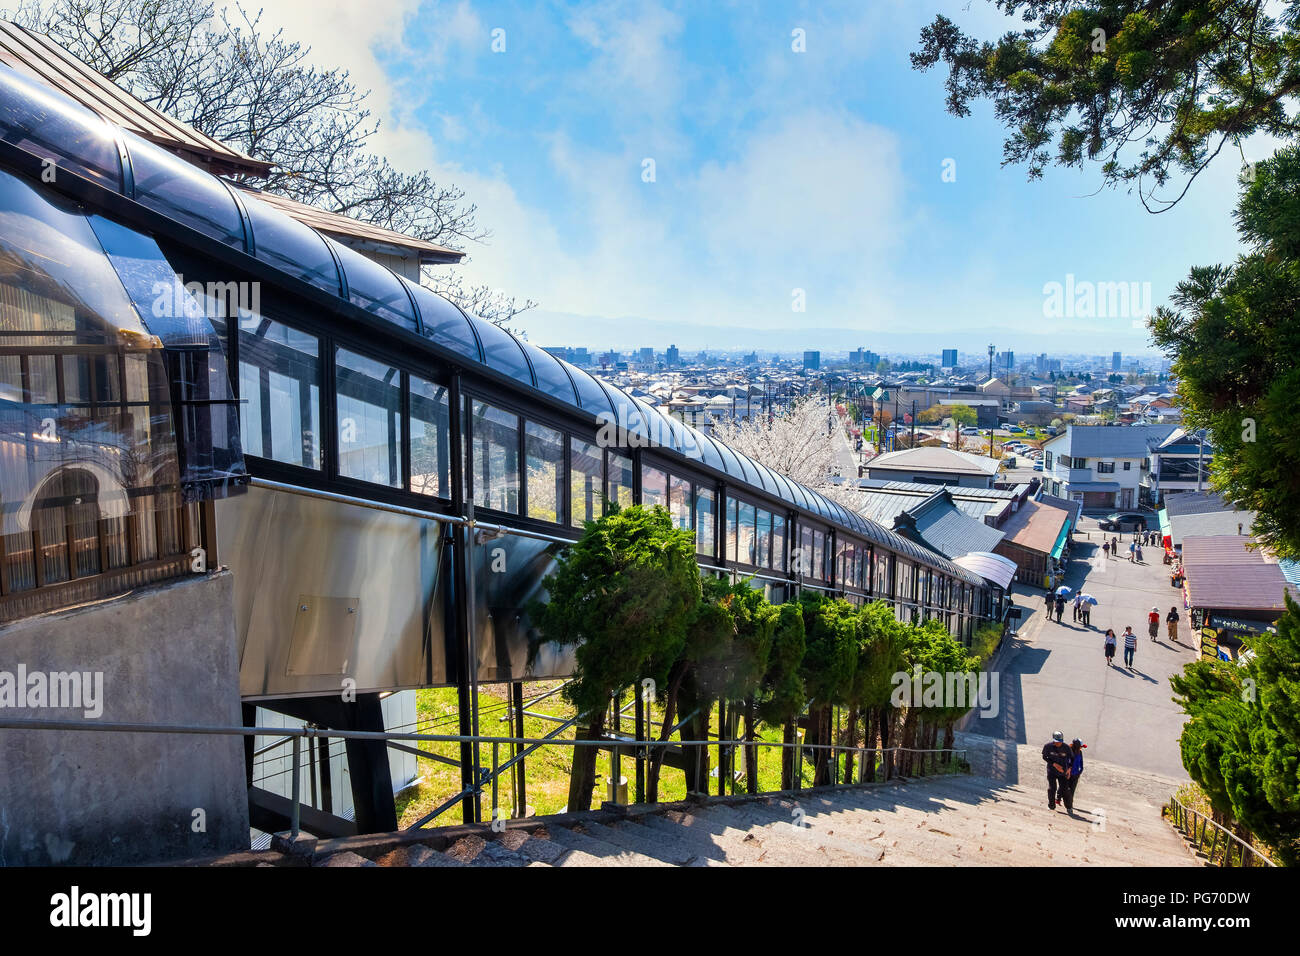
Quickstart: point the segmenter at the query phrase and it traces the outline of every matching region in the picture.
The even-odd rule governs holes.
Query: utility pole
[[[989,365],[989,373],[988,377],[991,381],[993,377],[993,363],[995,352],[995,345],[990,343],[988,347]]]
[[[1197,491],[1199,494],[1202,490],[1203,456],[1204,446],[1204,430],[1203,428],[1199,430],[1197,482]]]
[[[916,448],[916,401],[912,400],[911,421],[911,447]]]

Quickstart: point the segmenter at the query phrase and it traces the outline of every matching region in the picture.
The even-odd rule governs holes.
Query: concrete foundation
[[[0,865],[94,865],[140,863],[247,849],[249,836],[243,745],[241,737],[14,730],[0,730]],[[82,608],[27,619],[0,628],[0,718],[222,725],[240,725],[239,667],[230,572],[183,579]],[[102,676],[102,712],[95,718],[82,707],[31,706],[32,675],[74,672]],[[13,695],[20,666],[27,676],[27,700]]]

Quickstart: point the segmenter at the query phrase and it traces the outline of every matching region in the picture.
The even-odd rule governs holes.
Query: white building
[[[1048,493],[1054,496],[1079,501],[1084,508],[1109,509],[1127,509],[1136,507],[1140,500],[1139,492],[1146,474],[1151,450],[1165,440],[1175,430],[1173,425],[1134,425],[1130,426],[1098,425],[1085,426],[1071,425],[1061,434],[1044,443],[1044,482]]]

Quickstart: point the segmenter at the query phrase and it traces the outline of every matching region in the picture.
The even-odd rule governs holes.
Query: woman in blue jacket
[[[1075,791],[1079,778],[1083,771],[1083,761],[1082,750],[1088,746],[1076,738],[1071,741],[1071,748],[1073,755],[1069,776],[1066,785],[1068,795],[1065,800],[1067,807],[1072,809]]]

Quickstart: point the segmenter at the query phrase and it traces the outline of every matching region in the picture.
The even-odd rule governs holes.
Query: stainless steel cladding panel
[[[482,682],[529,679],[534,680],[572,676],[574,665],[573,649],[550,643],[540,645],[531,667],[528,661],[531,626],[526,609],[532,599],[545,597],[542,581],[553,568],[556,545],[541,540],[509,535],[472,546],[478,678]]]
[[[358,693],[447,683],[442,559],[441,526],[436,522],[279,491],[253,488],[245,495],[216,503],[221,559],[234,571],[236,615],[241,644],[241,695],[248,698],[341,693],[350,677]]]

